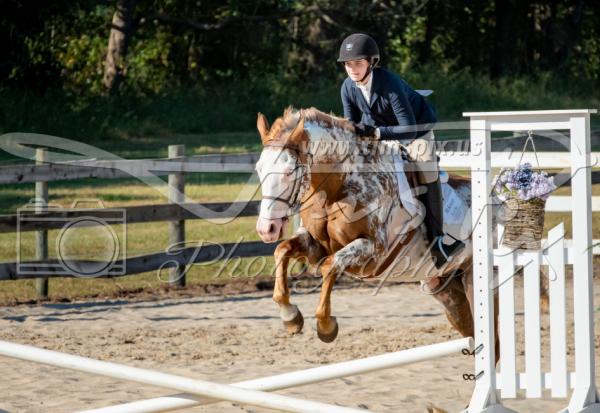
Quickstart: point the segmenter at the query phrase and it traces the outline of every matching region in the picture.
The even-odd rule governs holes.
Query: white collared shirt
[[[371,72],[368,77],[367,83],[365,84],[355,83],[356,85],[362,93],[368,105],[369,103],[370,106],[370,100],[371,92],[373,77],[373,72]],[[375,131],[375,136],[378,140],[380,137],[380,131],[378,127]]]
[[[373,73],[371,72],[368,77],[367,83],[365,84],[356,83],[356,85],[361,91],[367,103],[370,104],[371,89],[372,87]]]

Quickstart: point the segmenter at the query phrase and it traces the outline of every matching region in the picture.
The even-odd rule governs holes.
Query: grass
[[[340,71],[330,74],[330,78],[312,79],[310,89],[304,84],[282,83],[282,78],[268,74],[256,81],[241,80],[166,91],[156,95],[90,96],[71,97],[60,90],[48,90],[43,96],[20,90],[2,90],[0,94],[0,133],[20,131],[55,135],[96,145],[125,157],[146,157],[150,151],[155,156],[170,143],[182,143],[202,151],[223,150],[227,151],[246,150],[260,144],[255,129],[257,111],[265,113],[270,121],[281,115],[285,106],[305,107],[314,106],[326,112],[341,114],[340,89],[344,74]],[[463,121],[462,112],[470,111],[581,108],[600,108],[599,86],[580,79],[572,79],[568,82],[550,73],[541,73],[536,76],[509,76],[491,81],[487,76],[472,73],[468,70],[448,70],[433,66],[410,68],[400,74],[414,89],[433,89],[434,93],[428,98],[436,107],[439,121]],[[592,119],[592,127],[596,130],[600,128],[600,117],[595,115]]]
[[[258,151],[262,146],[260,139],[257,132],[251,131],[247,132],[224,132],[208,134],[177,134],[158,136],[125,136],[96,140],[87,143],[97,148],[111,153],[121,158],[130,159],[168,158],[168,145],[185,145],[187,156],[224,153],[242,153]],[[10,164],[29,161],[21,158],[17,158],[8,152],[0,151],[0,164]],[[38,146],[45,146],[41,138]],[[49,147],[49,151],[54,150]],[[76,141],[81,141],[75,138]]]
[[[92,198],[101,199],[105,207],[118,207],[166,202],[153,188],[134,183],[111,185],[76,185],[71,182],[67,185],[53,184],[50,191],[50,202],[68,207],[75,199]],[[134,290],[142,288],[159,288],[169,276],[166,272],[151,272],[143,274],[108,280],[50,279],[50,299],[60,299],[103,294],[111,295],[123,290]],[[191,247],[203,241],[217,242],[257,241],[258,237],[254,228],[256,217],[240,217],[225,223],[213,223],[197,220],[186,221],[186,239]],[[191,266],[187,276],[188,284],[205,283],[223,283],[232,278],[253,275],[268,275],[273,264],[271,256],[263,259],[242,259],[239,263],[235,260],[226,265],[221,262]],[[164,250],[168,244],[168,222],[128,225],[126,230],[127,256],[131,257]],[[250,198],[261,199],[256,181],[247,184],[237,183],[189,183],[186,187],[186,194],[198,202],[214,202],[235,199],[240,192],[245,190],[255,194]],[[99,229],[77,230],[75,239],[65,242],[62,249],[80,259],[101,259],[106,245]],[[36,298],[33,280],[0,282],[0,303],[32,300]],[[17,234],[0,234],[0,261],[8,262],[15,261],[17,254]],[[22,259],[34,259],[35,233],[27,232],[21,238],[20,249]],[[50,257],[56,257],[56,243],[60,230],[50,230],[48,234]],[[13,189],[13,201],[18,198],[25,199],[32,195],[30,188]],[[123,245],[122,227],[116,224],[112,228],[119,237],[119,245]],[[3,189],[1,197],[5,206],[12,206],[11,201],[7,201]],[[264,263],[265,269],[260,271]]]

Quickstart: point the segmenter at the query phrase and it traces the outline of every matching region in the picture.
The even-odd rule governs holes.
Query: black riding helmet
[[[373,66],[380,60],[380,54],[378,46],[374,39],[367,34],[359,33],[354,33],[344,39],[340,48],[339,55],[337,61],[342,63],[347,61],[365,59],[369,61]]]

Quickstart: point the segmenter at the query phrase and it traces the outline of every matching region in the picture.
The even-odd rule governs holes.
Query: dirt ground
[[[330,344],[321,343],[316,336],[314,313],[318,299],[318,293],[296,294],[293,299],[304,313],[306,323],[302,334],[289,337],[282,329],[278,311],[269,291],[170,298],[142,302],[119,297],[111,300],[0,307],[0,339],[201,379],[227,383],[292,371],[460,338],[448,325],[440,305],[431,297],[420,292],[417,284],[387,285],[373,297],[374,286],[364,285],[358,287],[339,286],[334,290],[332,304],[341,329],[337,340]],[[430,404],[454,413],[468,405],[474,383],[463,381],[462,374],[473,372],[472,357],[457,355],[409,366],[285,390],[281,394],[380,412],[425,412]],[[0,357],[1,387],[0,409],[9,412],[71,412],[176,393],[172,391]],[[551,400],[547,397],[542,400],[509,400],[504,404],[520,412],[551,412],[566,406],[566,399]],[[269,411],[264,409],[223,402],[180,411],[220,413]],[[542,319],[544,339],[549,334],[545,315]],[[523,313],[517,308],[517,321],[522,322]],[[516,331],[521,337],[522,325]],[[568,347],[572,357],[572,342]]]

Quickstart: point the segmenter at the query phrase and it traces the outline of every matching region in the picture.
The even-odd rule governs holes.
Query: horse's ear
[[[289,142],[298,146],[301,146],[302,143],[304,138],[304,119],[305,118],[301,117],[299,122],[290,135],[290,136],[288,140]]]
[[[269,124],[266,117],[261,113],[259,112],[257,116],[257,128],[261,137],[261,139],[264,143],[268,134],[269,130]]]
[[[292,114],[293,109],[292,105],[289,105],[284,111],[283,118],[286,119]]]

